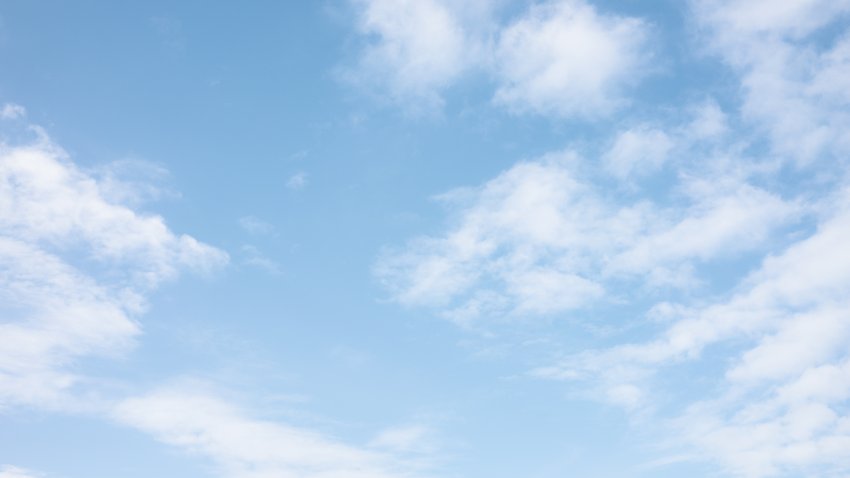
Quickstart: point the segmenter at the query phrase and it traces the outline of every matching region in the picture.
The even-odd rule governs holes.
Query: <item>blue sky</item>
[[[843,0],[535,1],[362,0],[315,2],[76,2],[0,1],[0,461],[0,478],[198,477],[273,478],[840,477],[850,473],[850,59],[850,2]]]

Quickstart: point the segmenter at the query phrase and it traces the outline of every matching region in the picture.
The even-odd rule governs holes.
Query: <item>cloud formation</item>
[[[182,269],[205,273],[226,263],[228,255],[187,235],[174,235],[161,217],[139,213],[108,198],[108,187],[74,165],[70,158],[39,129],[35,127],[40,137],[26,144],[0,144],[0,254],[0,289],[5,319],[0,326],[0,342],[6,344],[0,351],[0,407],[21,404],[57,407],[66,407],[66,394],[79,379],[72,370],[74,360],[84,356],[122,353],[132,344],[141,329],[133,318],[144,311],[146,294],[162,282],[174,278]]]
[[[412,110],[429,111],[442,106],[441,92],[461,75],[470,63],[467,33],[452,9],[452,3],[439,0],[356,0],[354,4],[358,12],[357,31],[369,39],[354,75],[358,82],[374,83],[380,91],[387,92],[393,102],[407,104]]]
[[[0,468],[0,478],[34,478],[39,475],[34,475],[31,471],[9,465],[5,465]]]
[[[560,0],[533,5],[525,15],[504,28],[500,33],[496,54],[496,75],[499,85],[495,94],[495,102],[517,112],[527,112],[564,117],[601,117],[612,111],[622,100],[620,93],[622,87],[640,75],[642,50],[646,39],[646,25],[642,21],[632,18],[602,15],[593,6],[580,0]]]
[[[379,450],[354,447],[307,429],[276,422],[254,418],[229,402],[209,393],[204,393],[189,387],[172,387],[158,390],[146,395],[128,399],[118,404],[113,413],[115,420],[150,434],[160,441],[211,460],[221,475],[230,478],[395,478],[423,476],[408,464]]]
[[[722,58],[739,74],[743,93],[742,116],[769,136],[774,151],[800,164],[810,163],[820,158],[843,156],[850,151],[850,94],[850,33],[843,27],[838,35],[818,35],[839,24],[850,12],[850,3],[846,1],[799,0],[784,2],[774,2],[759,0],[699,0],[693,2],[694,18],[702,28],[702,35],[709,50]]]
[[[415,112],[431,112],[442,108],[446,91],[467,76],[482,73],[492,78],[496,88],[493,95],[494,103],[516,113],[564,117],[598,118],[606,115],[624,102],[621,91],[643,75],[648,26],[643,20],[600,13],[594,6],[582,0],[552,0],[533,5],[513,19],[500,19],[500,2],[474,2],[357,0],[353,2],[358,14],[357,31],[368,40],[358,65],[350,74],[362,85],[387,94],[393,102]]]
[[[606,295],[607,285],[623,280],[666,287],[681,287],[690,283],[693,264],[754,249],[764,242],[776,228],[794,219],[798,206],[753,185],[734,179],[688,180],[679,187],[687,202],[674,206],[662,206],[646,200],[622,206],[606,196],[603,190],[580,172],[583,161],[576,153],[565,152],[518,164],[479,187],[457,190],[440,197],[454,212],[453,226],[439,236],[417,238],[401,249],[385,254],[374,268],[378,278],[386,285],[398,302],[407,305],[423,305],[436,308],[446,316],[463,323],[487,316],[491,318],[547,315],[586,307]]]

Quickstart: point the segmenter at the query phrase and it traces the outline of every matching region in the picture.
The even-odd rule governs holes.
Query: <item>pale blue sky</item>
[[[840,477],[850,473],[850,79],[850,1],[818,0],[591,1],[587,0],[348,0],[313,2],[77,2],[0,0],[0,478],[224,477],[229,478],[401,478]]]

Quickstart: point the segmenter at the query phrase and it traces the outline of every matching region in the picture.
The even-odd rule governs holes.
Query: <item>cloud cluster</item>
[[[778,2],[758,0],[698,0],[693,3],[694,17],[703,30],[702,36],[710,51],[720,56],[739,74],[743,93],[742,116],[770,137],[775,152],[803,164],[827,157],[844,157],[850,150],[850,94],[850,32],[840,23],[850,12],[850,1],[801,0]],[[828,29],[837,26],[839,34],[825,35]]]
[[[686,202],[666,207],[646,200],[624,205],[606,196],[605,191],[580,173],[581,158],[571,152],[548,155],[540,160],[519,163],[482,186],[454,191],[440,198],[454,210],[453,226],[440,236],[416,238],[404,248],[384,254],[374,270],[400,304],[432,306],[454,320],[467,323],[482,317],[546,315],[586,307],[606,295],[608,287],[620,281],[631,281],[639,291],[641,284],[677,288],[693,282],[693,265],[759,247],[773,231],[797,217],[798,206],[758,187],[730,177],[685,180],[679,188]]]
[[[63,408],[68,400],[64,395],[79,378],[71,371],[74,360],[84,356],[119,353],[127,349],[141,329],[133,318],[145,309],[145,294],[164,281],[174,278],[180,270],[208,271],[228,262],[227,254],[186,235],[176,235],[168,229],[161,217],[142,214],[109,199],[109,188],[73,164],[64,152],[36,127],[40,137],[26,144],[0,144],[0,294],[4,319],[0,329],[0,407],[19,403]]]
[[[431,307],[455,321],[493,326],[492,318],[574,314],[578,308],[592,313],[596,304],[638,303],[650,296],[658,301],[634,319],[640,333],[619,332],[619,344],[594,350],[569,351],[561,361],[532,370],[533,377],[567,381],[575,395],[589,397],[625,408],[637,419],[658,424],[669,434],[672,454],[716,463],[733,476],[844,476],[850,469],[846,451],[850,446],[850,319],[850,195],[845,166],[850,146],[850,90],[848,2],[731,0],[696,0],[690,5],[706,51],[723,59],[739,77],[742,95],[734,132],[727,115],[711,100],[691,110],[691,118],[672,128],[643,123],[622,126],[594,161],[569,151],[519,163],[477,187],[457,190],[439,197],[451,212],[451,220],[444,232],[418,238],[381,256],[375,270],[396,301],[406,305]],[[719,266],[732,275],[701,294],[677,294],[674,289],[711,281]],[[555,14],[543,14],[529,33],[544,35]],[[663,185],[662,171],[674,185],[671,197],[646,185]],[[728,259],[744,252],[752,260],[732,267]],[[798,175],[792,182],[782,175],[782,165],[791,165]],[[534,103],[525,96],[524,108]]]
[[[735,291],[718,302],[697,306],[664,304],[656,309],[668,324],[654,341],[622,345],[597,352],[584,352],[565,360],[558,366],[541,368],[534,373],[542,377],[597,382],[601,395],[623,406],[653,408],[651,391],[662,380],[664,372],[684,363],[707,368],[713,349],[725,347],[727,361],[718,377],[701,376],[700,380],[714,379],[716,393],[690,403],[670,425],[708,458],[719,461],[738,476],[771,476],[794,470],[847,471],[850,461],[843,452],[850,443],[850,419],[844,413],[850,397],[850,299],[850,254],[846,245],[850,237],[850,196],[844,191],[830,203],[837,210],[823,219],[816,231],[775,255],[766,256],[760,267],[741,280]],[[625,389],[631,392],[628,398],[617,395]],[[687,386],[701,387],[696,379]]]
[[[146,295],[163,282],[174,278],[183,270],[206,273],[229,262],[227,253],[187,236],[174,234],[159,216],[142,213],[116,200],[114,176],[83,171],[38,127],[29,126],[37,132],[37,139],[20,144],[0,144],[0,310],[0,408],[27,406],[68,413],[82,412],[133,427],[181,450],[203,456],[214,463],[220,475],[235,478],[287,477],[310,478],[409,478],[420,475],[420,465],[404,458],[416,447],[417,436],[385,434],[372,446],[352,447],[312,429],[249,417],[243,410],[202,386],[171,386],[133,397],[99,396],[93,401],[88,378],[75,364],[83,358],[125,353],[142,333],[137,319],[144,312]],[[240,225],[251,234],[272,234],[273,227],[250,216],[240,219]],[[37,474],[8,464],[0,468],[0,478],[31,478]],[[277,265],[248,248],[249,262],[277,273]]]
[[[495,81],[494,103],[517,113],[529,113],[562,117],[603,117],[623,102],[622,90],[641,75],[646,58],[642,48],[646,41],[648,26],[641,20],[604,14],[583,0],[551,0],[531,7],[505,24],[499,21],[499,2],[476,2],[357,0],[358,30],[368,41],[357,66],[350,74],[362,84],[376,85],[378,91],[389,93],[391,101],[415,112],[434,111],[442,106],[444,92],[467,74],[483,71]]]
[[[360,81],[375,82],[397,102],[410,102],[414,108],[430,109],[441,106],[442,102],[439,92],[458,78],[472,59],[468,57],[467,45],[470,40],[451,7],[451,3],[438,0],[405,0],[401,1],[383,0],[358,0],[355,4],[359,12],[358,29],[361,34],[370,38],[355,75]]]
[[[116,406],[112,414],[117,421],[150,434],[162,442],[212,460],[222,475],[231,478],[409,478],[421,475],[407,464],[376,449],[353,447],[308,429],[251,417],[233,404],[210,393],[201,393],[196,388],[172,387],[158,390],[143,396],[127,399]]]
[[[526,15],[504,28],[500,34],[496,50],[497,76],[499,85],[494,98],[497,103],[515,111],[561,116],[600,117],[612,111],[622,99],[619,90],[639,75],[643,63],[641,47],[645,41],[647,26],[641,21],[634,18],[601,15],[594,7],[582,1],[570,0],[533,5]]]

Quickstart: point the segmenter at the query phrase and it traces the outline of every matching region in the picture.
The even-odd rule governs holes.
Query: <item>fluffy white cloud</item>
[[[455,212],[454,226],[440,236],[417,238],[402,250],[385,254],[376,265],[376,273],[401,304],[433,306],[460,323],[485,316],[552,314],[586,306],[604,296],[608,280],[633,279],[659,286],[681,286],[682,274],[695,262],[752,249],[765,241],[772,230],[797,216],[797,205],[739,180],[686,181],[681,189],[688,201],[679,206],[662,207],[646,201],[621,206],[606,198],[604,192],[577,173],[581,159],[571,152],[546,156],[540,160],[520,163],[479,187],[455,191],[441,197]]]
[[[647,25],[637,19],[599,14],[594,7],[581,0],[556,0],[532,6],[526,15],[505,28],[500,34],[496,55],[498,87],[495,97],[496,102],[515,111],[567,116],[598,117],[610,112],[622,101],[620,89],[640,75]]]
[[[643,175],[659,169],[665,162],[674,146],[674,141],[662,130],[646,127],[629,129],[620,133],[610,148],[602,158],[611,173],[621,178],[625,178],[634,175]]]
[[[850,10],[850,3],[846,0],[789,0],[778,2],[767,0],[695,0],[694,4],[697,13],[704,19],[714,24],[722,25],[724,35],[756,35],[760,34],[796,38],[805,36],[833,21],[842,14]]]
[[[212,394],[199,391],[190,387],[172,387],[123,401],[114,410],[114,418],[120,422],[151,434],[160,441],[206,458],[214,462],[222,476],[233,478],[393,478],[422,476],[402,460],[374,449],[354,447],[310,430],[285,424],[251,417],[234,405]]]
[[[77,377],[71,370],[73,361],[81,356],[119,353],[131,344],[140,329],[133,317],[144,310],[144,295],[161,282],[175,277],[182,268],[204,272],[227,262],[227,254],[185,235],[176,235],[169,230],[161,217],[141,214],[108,198],[108,190],[94,177],[78,169],[64,153],[41,132],[39,139],[29,144],[0,146],[0,294],[4,319],[0,329],[0,406],[21,403],[55,407],[64,406],[64,392],[74,385]],[[100,270],[97,275],[86,270]]]
[[[28,470],[27,470],[9,465],[5,465],[0,468],[0,478],[35,478],[37,475]]]
[[[803,0],[775,2],[763,0],[700,0],[694,2],[695,17],[706,33],[709,46],[733,66],[740,75],[744,96],[742,111],[745,118],[768,134],[772,142],[774,151],[805,165],[827,154],[844,154],[850,151],[850,95],[850,32],[842,20],[850,11],[850,1]],[[840,35],[817,35],[834,26]]]
[[[358,28],[360,33],[369,39],[369,43],[362,55],[356,74],[356,80],[375,84],[382,95],[388,95],[392,101],[405,104],[414,112],[430,111],[442,105],[441,91],[455,81],[469,65],[472,46],[467,32],[451,2],[436,0],[358,0],[354,2],[358,12]]]
[[[689,404],[673,422],[676,433],[708,459],[718,461],[736,476],[761,477],[793,472],[810,474],[850,472],[850,461],[844,451],[850,442],[850,419],[845,412],[850,399],[850,269],[850,202],[845,192],[831,198],[832,213],[821,219],[817,230],[775,255],[767,257],[759,268],[744,279],[731,296],[716,303],[694,307],[663,305],[657,310],[668,324],[657,339],[598,352],[583,353],[566,360],[559,366],[540,369],[535,374],[551,378],[598,381],[602,395],[627,387],[654,399],[650,391],[660,389],[661,372],[673,366],[690,365],[703,383],[713,377],[711,391]],[[700,367],[710,367],[705,358],[712,346],[726,348],[723,374],[700,375]]]
[[[440,0],[355,0],[358,32],[368,41],[355,70],[349,72],[349,78],[415,113],[432,112],[443,105],[443,92],[468,73],[477,72],[492,76],[496,85],[494,102],[515,112],[570,117],[600,117],[610,112],[623,101],[622,90],[642,76],[646,55],[647,26],[642,20],[600,13],[584,0],[552,0],[534,5],[503,25],[499,20],[500,2],[477,1],[451,2]]]

